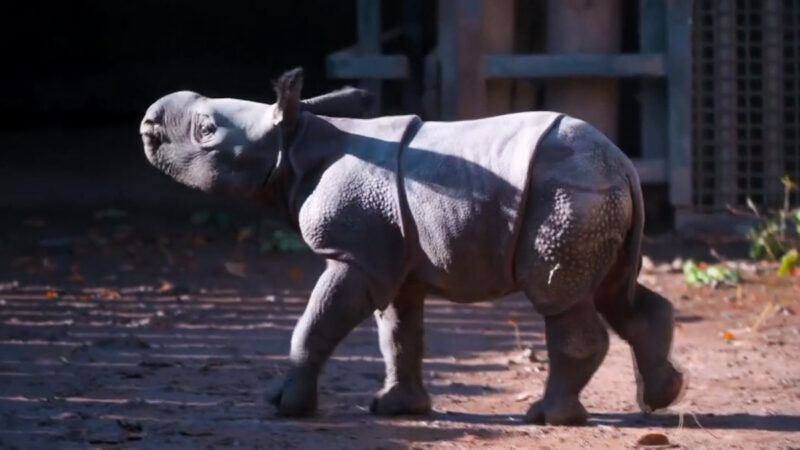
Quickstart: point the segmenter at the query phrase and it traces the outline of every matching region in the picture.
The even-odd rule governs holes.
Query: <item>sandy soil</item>
[[[640,280],[671,297],[678,311],[673,358],[690,373],[690,386],[680,404],[661,414],[645,416],[636,407],[634,375],[628,347],[614,336],[608,356],[582,397],[592,415],[589,426],[576,428],[523,425],[520,417],[542,390],[548,368],[543,347],[543,322],[523,297],[514,296],[492,303],[462,306],[431,298],[427,307],[428,352],[424,375],[433,398],[435,413],[422,418],[376,418],[365,409],[381,382],[382,368],[373,322],[364,323],[340,346],[321,381],[321,407],[318,417],[304,420],[279,419],[260,399],[269,382],[285,369],[290,332],[322,263],[308,254],[259,254],[255,241],[237,227],[253,217],[235,217],[230,226],[191,226],[185,213],[139,214],[116,220],[94,218],[91,212],[63,214],[29,212],[0,218],[0,448],[449,448],[632,448],[647,433],[664,434],[673,446],[684,448],[800,448],[800,283],[797,278],[777,279],[769,271],[747,272],[741,288],[686,288],[680,274],[648,270]],[[681,248],[676,242],[661,240],[667,254]]]

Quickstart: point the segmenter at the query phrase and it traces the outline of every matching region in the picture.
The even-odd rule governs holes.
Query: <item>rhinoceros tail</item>
[[[638,276],[641,268],[641,257],[645,217],[643,195],[640,180],[637,172],[632,162],[627,159],[627,174],[632,202],[632,216],[631,225],[628,233],[626,245],[626,262],[625,267],[631,272],[628,279],[626,292],[628,303],[634,303]]]

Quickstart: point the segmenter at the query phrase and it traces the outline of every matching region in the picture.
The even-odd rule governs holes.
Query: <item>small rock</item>
[[[532,362],[547,362],[547,357],[544,352],[538,352],[532,348],[529,347],[522,351],[522,357]]]
[[[652,259],[647,256],[642,256],[641,265],[641,270],[648,272],[650,272],[654,271],[655,267],[656,267]]]
[[[520,401],[525,401],[531,399],[533,396],[533,394],[529,392],[525,392],[520,394],[515,397],[515,401],[522,402]]]
[[[667,263],[661,263],[656,266],[655,271],[655,272],[660,273],[668,273],[672,272],[672,268],[671,264]]]
[[[671,263],[671,268],[673,272],[681,272],[683,271],[684,261],[682,258],[679,257],[674,259]]]

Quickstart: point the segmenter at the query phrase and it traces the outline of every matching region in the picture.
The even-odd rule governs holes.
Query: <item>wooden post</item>
[[[439,0],[438,52],[440,59],[441,81],[441,112],[443,119],[463,119],[480,117],[484,114],[486,101],[481,39],[482,9],[482,0]]]
[[[641,81],[642,86],[641,97],[641,115],[642,119],[641,154],[643,159],[667,158],[667,131],[666,127],[667,119],[666,79],[646,78]],[[665,9],[664,0],[640,0],[639,9],[639,34],[640,52],[647,53],[663,53],[666,49],[666,24],[664,19]]]
[[[357,5],[357,20],[358,38],[357,49],[360,54],[377,54],[381,52],[381,0],[358,0]],[[371,92],[375,97],[372,107],[371,113],[375,114],[380,111],[382,103],[382,83],[380,79],[364,79],[359,82],[361,87]]]
[[[737,89],[736,18],[734,2],[719,2],[714,6],[713,37],[713,73],[708,75],[713,77],[714,91],[709,93],[702,91],[698,94],[713,98],[713,139],[701,139],[701,152],[704,146],[713,145],[713,152],[704,152],[704,157],[713,158],[714,176],[714,207],[718,208],[737,204],[738,185],[737,148]],[[701,96],[701,101],[706,100]]]
[[[770,206],[782,206],[784,192],[780,179],[784,174],[785,167],[783,134],[784,130],[783,111],[784,96],[783,45],[783,2],[779,0],[764,0],[762,5],[763,37],[763,90],[764,94],[763,107],[764,134],[763,151],[764,170],[763,177],[765,201]]]
[[[484,11],[482,33],[482,47],[483,53],[496,54],[508,54],[513,52],[514,36],[514,24],[515,0],[483,0]],[[512,92],[513,80],[490,79],[486,81],[486,115],[496,115],[509,113],[513,108]]]
[[[403,82],[403,110],[407,113],[419,114],[423,112],[423,83],[425,58],[424,49],[424,0],[403,0],[403,23],[402,30],[405,52],[408,59],[409,75]]]
[[[666,18],[668,32],[667,47],[668,94],[669,180],[670,201],[676,209],[676,225],[680,224],[681,214],[689,211],[692,205],[691,146],[691,61],[690,41],[691,0],[668,0]]]
[[[547,25],[547,52],[555,54],[564,53],[618,53],[620,49],[621,19],[620,0],[587,1],[583,0],[548,0]],[[594,125],[610,138],[616,141],[619,96],[617,79],[609,78],[568,78],[549,81],[547,90],[546,105],[548,109],[564,112],[587,121]]]

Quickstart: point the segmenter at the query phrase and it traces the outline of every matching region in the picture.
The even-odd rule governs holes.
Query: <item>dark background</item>
[[[297,66],[306,68],[304,95],[313,96],[354,81],[326,79],[325,55],[356,42],[355,1],[258,1],[236,0],[214,1],[118,1],[82,0],[61,2],[27,1],[6,2],[1,9],[0,40],[6,67],[0,71],[0,207],[26,208],[108,204],[187,205],[216,201],[177,185],[150,167],[143,156],[137,126],[146,107],[162,95],[188,88],[212,97],[233,97],[270,102],[275,101],[270,82],[284,70]],[[401,2],[385,1],[383,11],[385,28],[399,23]],[[431,41],[432,27],[426,30],[426,40]]]
[[[310,97],[356,81],[328,79],[325,73],[325,55],[356,43],[356,1],[184,0],[147,0],[125,1],[81,0],[60,2],[34,1],[7,2],[0,9],[0,43],[6,67],[0,71],[0,208],[63,208],[82,206],[194,207],[205,204],[246,207],[230,199],[216,199],[180,186],[149,166],[143,155],[137,125],[147,107],[161,95],[187,88],[211,97],[231,97],[270,102],[275,101],[270,82],[284,70],[297,66],[305,67],[305,96]],[[631,156],[639,156],[638,81],[622,80],[620,88],[620,146]],[[636,0],[625,0],[622,40],[623,51],[637,51]],[[435,46],[436,1],[422,2],[423,53]],[[385,81],[383,113],[409,113],[402,100],[402,83]],[[403,19],[403,1],[382,0],[383,30],[400,25]],[[541,13],[532,7],[518,25],[527,27],[532,38],[541,34]],[[385,52],[407,52],[401,39],[383,47]]]

